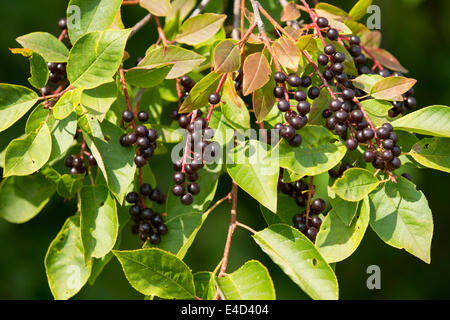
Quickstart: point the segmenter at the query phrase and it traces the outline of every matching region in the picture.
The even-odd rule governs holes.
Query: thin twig
[[[190,18],[191,18],[198,15],[203,12],[203,11],[208,4],[209,4],[210,0],[202,0],[196,8],[189,17]]]
[[[133,27],[128,39],[129,39],[132,37],[151,20],[152,16],[152,14],[149,14],[147,15],[137,23]]]
[[[236,222],[236,225],[249,231],[253,234],[255,234],[258,232],[256,231],[250,227],[242,223],[238,222]]]
[[[239,28],[240,26],[240,0],[234,0],[233,13],[233,29],[231,34],[233,39],[237,40],[240,36]]]

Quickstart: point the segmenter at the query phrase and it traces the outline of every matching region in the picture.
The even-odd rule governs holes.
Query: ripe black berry
[[[215,92],[210,94],[208,100],[210,104],[215,105],[219,103],[221,99],[221,97],[219,93]]]
[[[361,41],[359,37],[354,35],[353,34],[350,38],[349,43],[352,45],[359,45]]]
[[[129,203],[137,203],[139,201],[139,197],[138,193],[134,192],[131,192],[126,195],[126,201]]]
[[[89,165],[93,167],[93,166],[97,166],[97,162],[94,156],[92,154],[88,156],[88,161]]]
[[[182,128],[186,129],[190,123],[190,118],[185,115],[181,115],[178,120],[179,126]]]
[[[330,104],[329,109],[330,107],[330,110],[334,112],[339,111],[342,106],[342,102],[339,100],[333,100]]]
[[[289,110],[290,108],[290,103],[286,100],[282,99],[284,100],[280,100],[277,105],[279,109],[281,112],[285,112]]]
[[[362,54],[362,50],[360,46],[358,45],[354,45],[350,47],[349,52],[352,56],[353,57],[357,57],[361,55]]]
[[[334,45],[330,44],[329,44],[325,46],[324,51],[327,55],[332,55],[336,53],[336,47]]]
[[[351,138],[346,141],[346,146],[348,150],[352,151],[357,149],[358,145],[358,141],[356,139],[352,138]]]
[[[395,145],[393,140],[389,139],[387,139],[382,142],[383,149],[384,148],[388,150],[392,150],[393,149]]]
[[[395,157],[399,157],[401,155],[402,151],[400,147],[396,146],[392,149],[392,153]]]
[[[394,170],[399,169],[401,166],[401,162],[399,158],[395,157],[394,157],[389,164],[389,167]]]
[[[322,220],[319,217],[315,216],[313,218],[312,216],[311,222],[313,226],[314,227],[318,229],[320,228],[322,224]]]
[[[344,65],[341,63],[337,63],[333,64],[332,68],[332,72],[337,75],[339,75],[343,73],[344,69]]]
[[[312,79],[308,76],[303,76],[301,79],[301,83],[300,85],[305,88],[310,87],[312,83]]]
[[[283,83],[287,80],[287,76],[284,73],[280,72],[276,72],[274,75],[274,80],[278,83]]]
[[[335,62],[342,63],[344,62],[346,58],[344,53],[340,52],[335,52],[333,55],[333,59]]]
[[[348,113],[346,111],[340,110],[335,113],[335,117],[338,122],[341,123],[345,122],[348,118]]]
[[[184,76],[180,78],[180,82],[183,87],[187,89],[189,89],[193,87],[195,83],[193,79],[191,77],[184,75],[186,76]]]
[[[149,147],[150,143],[149,139],[146,137],[139,137],[137,140],[137,144],[140,148],[144,149]]]
[[[329,59],[327,55],[323,54],[319,54],[318,57],[318,63],[323,66],[327,65],[329,61]]]
[[[193,195],[197,195],[200,191],[200,187],[197,183],[193,182],[194,183],[189,184],[187,188],[188,192],[192,194]]]
[[[381,139],[386,139],[388,138],[390,134],[389,130],[383,127],[381,127],[377,129],[377,137]]]
[[[321,28],[327,28],[329,26],[329,22],[328,19],[327,19],[323,17],[319,17],[316,22],[317,22],[317,25]]]
[[[295,148],[300,146],[302,142],[302,137],[298,134],[297,134],[289,141],[289,145]]]
[[[192,195],[193,194],[187,193],[185,194],[181,197],[181,203],[185,205],[191,205],[193,203],[194,199]]]
[[[302,84],[302,80],[298,75],[294,74],[290,74],[288,77],[287,81],[290,86],[294,87],[298,87]]]
[[[295,134],[295,130],[292,126],[288,125],[286,126],[284,126],[281,131],[281,136],[285,139],[289,141],[290,140],[294,138]]]
[[[277,98],[283,98],[284,96],[284,88],[279,86],[276,86],[274,89],[274,96]]]
[[[158,190],[160,189],[155,188],[152,192],[149,197],[151,201],[157,202],[161,200],[162,199],[162,195],[160,191]]]
[[[173,182],[174,180],[175,184],[180,185],[184,183],[185,179],[185,175],[181,172],[176,172],[173,177]]]
[[[151,142],[155,142],[157,140],[158,136],[158,132],[154,129],[149,129],[147,133],[147,137],[150,141]]]
[[[376,153],[374,151],[368,150],[366,152],[365,150],[364,157],[364,161],[370,163],[374,161],[375,161],[376,157]]]
[[[328,30],[327,35],[328,39],[329,39],[333,41],[337,40],[339,37],[339,32],[335,29],[332,28]]]
[[[156,245],[160,243],[161,241],[161,239],[159,235],[155,233],[154,233],[150,235],[149,240],[151,244]]]
[[[364,139],[365,137],[366,141],[371,140],[373,139],[375,135],[373,130],[370,128],[365,128],[363,131]]]
[[[384,150],[381,154],[381,156],[383,160],[388,162],[392,160],[394,157],[391,151],[389,150]]]
[[[129,211],[130,215],[135,217],[140,216],[141,210],[141,209],[139,205],[134,205],[130,207]]]
[[[140,137],[144,137],[146,136],[148,132],[147,128],[143,125],[140,125],[136,127],[135,131],[137,136]]]
[[[316,213],[321,213],[325,210],[326,206],[326,202],[322,199],[320,198],[316,198],[311,204],[311,210]]]
[[[303,116],[307,115],[310,111],[311,110],[311,106],[309,102],[307,101],[300,101],[297,106],[298,113]]]
[[[152,190],[153,190],[150,184],[146,183],[145,183],[141,185],[140,189],[140,193],[147,196],[151,194]]]
[[[65,18],[61,18],[58,22],[58,28],[62,30],[68,29],[67,28],[67,19]]]
[[[129,122],[133,121],[134,117],[134,116],[133,112],[129,110],[125,110],[124,112],[123,110],[122,116],[122,120],[125,122]]]
[[[361,110],[357,109],[352,111],[351,112],[349,118],[352,123],[358,123],[362,121],[364,117],[364,116]]]
[[[301,91],[296,91],[294,94],[294,96],[295,100],[300,101],[305,101],[307,99],[307,95],[305,91],[299,90]]]
[[[149,118],[149,117],[148,113],[144,111],[140,111],[138,114],[138,120],[141,122],[147,122]]]
[[[168,233],[168,229],[166,225],[164,224],[162,224],[157,227],[158,232],[160,235],[164,235]]]
[[[316,238],[318,231],[315,227],[311,227],[307,230],[306,234],[308,238],[312,241],[314,241]]]
[[[320,93],[320,89],[317,87],[311,87],[308,91],[308,97],[313,100],[317,98],[318,96],[319,98]]]
[[[137,167],[142,168],[140,167],[146,166],[144,165],[148,162],[147,161],[144,156],[140,155],[137,155],[134,159],[134,161]]]
[[[351,89],[347,89],[349,88],[343,90],[342,95],[343,99],[349,101],[353,100],[355,96],[355,92]]]

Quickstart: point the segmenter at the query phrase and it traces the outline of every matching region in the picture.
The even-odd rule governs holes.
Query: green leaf
[[[397,120],[392,123],[396,130],[407,131],[427,135],[450,138],[450,107],[437,105],[421,109],[405,116]]]
[[[141,6],[149,11],[152,15],[163,17],[169,15],[172,11],[172,7],[170,3],[170,0],[139,0],[140,6]]]
[[[141,88],[150,88],[156,86],[162,82],[166,77],[171,70],[173,66],[173,64],[169,65],[163,65],[155,67],[150,69],[146,67],[136,67],[128,70],[125,77],[127,83]]]
[[[373,86],[379,81],[385,78],[379,75],[369,75],[363,74],[352,80],[352,82],[355,87],[367,93],[371,92]]]
[[[283,194],[279,194],[277,198],[277,211],[274,213],[266,208],[260,204],[260,209],[266,222],[268,226],[280,223],[291,224],[292,219],[295,213],[296,213],[300,210],[298,205],[296,203],[295,199],[289,196]]]
[[[276,100],[273,94],[273,91],[276,85],[275,81],[271,78],[263,87],[255,91],[252,96],[253,104],[253,109],[258,122],[263,122],[268,116],[274,108]]]
[[[46,61],[38,54],[33,52],[29,59],[30,63],[31,77],[27,79],[31,85],[37,89],[41,89],[47,84],[49,75],[49,70]]]
[[[370,94],[373,98],[383,100],[403,101],[402,95],[412,88],[417,82],[417,80],[403,77],[387,77],[389,78],[384,78],[378,81],[373,85],[371,89]]]
[[[20,37],[15,40],[24,48],[30,49],[37,53],[44,58],[46,62],[63,63],[67,62],[69,51],[65,45],[61,42],[54,36],[48,33],[44,32],[35,32]]]
[[[416,186],[411,182],[403,177],[399,177],[398,183],[388,182],[374,193],[370,195],[370,209],[371,211],[370,224],[372,228],[384,242],[396,248],[403,249],[427,263],[431,261],[430,254],[433,231],[433,221],[432,214],[427,201],[424,195],[421,191],[416,190]]]
[[[231,151],[227,156],[227,170],[232,179],[245,191],[262,204],[273,212],[277,211],[277,188],[279,172],[278,157],[269,154],[267,149],[268,145],[256,140],[251,140],[247,143],[243,143]]]
[[[223,76],[215,72],[210,72],[207,76],[203,77],[191,90],[189,94],[181,106],[179,112],[182,113],[188,113],[190,112],[208,105],[208,99],[211,92],[216,92],[220,79]]]
[[[204,13],[193,17],[186,20],[183,24],[181,28],[181,33],[174,39],[178,42],[190,45],[195,45],[206,41],[215,35],[219,30],[222,26],[227,16],[223,14],[208,13]]]
[[[199,178],[198,183],[200,187],[200,193],[194,197],[194,203],[190,206],[186,206],[182,204],[179,198],[174,196],[171,192],[168,195],[166,207],[167,216],[166,223],[169,230],[168,234],[162,237],[159,248],[175,254],[181,259],[186,255],[187,251],[192,244],[198,232],[209,214],[206,210],[213,199],[218,185],[218,180],[222,166],[220,165],[206,165],[199,173]]]
[[[25,87],[21,86],[6,84],[0,84],[0,132],[5,130],[12,126],[12,125],[28,112],[38,100],[37,94],[33,91]]]
[[[95,1],[75,0],[70,0],[68,7],[68,32],[71,42],[74,43],[85,34],[96,31],[104,31],[112,26],[122,3],[122,0],[99,0]],[[76,17],[75,14],[72,18],[71,6],[77,6],[80,11],[80,15]],[[78,21],[72,21],[77,17]]]
[[[51,183],[40,173],[37,173],[33,175],[21,177],[10,177],[3,180],[0,185],[0,217],[11,223],[24,223],[30,220],[34,217],[41,211],[51,198],[55,191],[55,185]]]
[[[358,168],[353,168],[344,172],[343,176],[336,181],[332,187],[332,190],[340,197],[345,200],[350,201],[356,202],[361,200],[365,197],[377,187],[381,182],[369,171],[364,169]]]
[[[88,146],[95,158],[101,171],[106,179],[108,187],[121,205],[131,183],[132,184],[136,167],[133,160],[135,154],[133,148],[125,148],[121,146],[119,140],[124,131],[107,121],[102,122],[100,132],[98,132],[100,127],[96,119],[90,115],[85,115],[79,122],[81,128],[85,134],[85,138]],[[108,142],[102,136],[108,137]],[[90,126],[97,129],[90,130]]]
[[[370,211],[369,203],[366,197],[361,203],[359,210],[350,226],[345,225],[335,211],[333,209],[325,218],[316,239],[316,246],[321,254],[328,263],[338,262],[346,259],[357,249],[364,235],[369,223]]]
[[[116,101],[118,94],[117,86],[115,81],[112,81],[99,86],[95,88],[83,91],[81,97],[81,103],[84,108],[90,113],[96,116],[101,123],[110,108],[112,104]]]
[[[237,129],[250,129],[250,116],[249,112],[245,103],[236,91],[233,80],[229,76],[225,82],[222,95],[222,100],[225,102],[220,104],[222,111],[224,115],[229,121],[232,126]]]
[[[216,292],[216,289],[214,276],[212,272],[199,272],[194,274],[194,279],[196,296],[204,300],[213,300],[214,297]]]
[[[346,226],[350,226],[357,212],[359,202],[352,202],[344,200],[335,194],[331,187],[328,185],[328,198],[335,214],[339,217]]]
[[[146,53],[146,55],[143,60],[139,63],[139,67],[144,67],[152,68],[170,63],[175,64],[166,78],[169,79],[174,79],[190,72],[205,61],[207,59],[193,51],[169,45],[165,51],[163,47],[153,48]]]
[[[101,185],[95,186],[85,186],[81,189],[80,196],[81,228],[81,236],[85,252],[85,259],[88,261],[91,257],[100,258],[104,257],[114,247],[118,234],[118,222],[116,202],[106,187]]]
[[[48,280],[51,291],[55,299],[60,300],[65,300],[74,296],[85,285],[89,278],[91,271],[91,264],[86,265],[84,259],[84,252],[81,239],[80,224],[80,218],[78,214],[67,219],[59,233],[51,243],[45,257],[45,267]]]
[[[122,62],[125,46],[131,29],[125,30],[112,30],[100,31],[89,33],[80,38],[74,45],[70,52],[67,68],[68,79],[73,86],[88,89],[94,88],[104,83],[111,81],[113,76],[116,72]]]
[[[83,90],[77,89],[66,92],[57,102],[53,108],[52,113],[55,119],[60,120],[64,119],[70,115],[73,111],[80,103],[82,91]]]
[[[18,138],[12,141],[7,147],[5,157],[5,169],[4,176],[13,176],[11,175],[24,176],[34,173],[47,163],[50,157],[52,149],[52,140],[49,128],[46,123],[43,123],[41,127],[30,133],[23,138]]]
[[[422,140],[413,146],[410,155],[418,162],[422,165],[426,167],[450,173],[450,138],[428,138]]]
[[[69,116],[62,120],[56,120],[52,112],[49,116],[49,110],[44,109],[42,105],[38,105],[33,111],[27,121],[25,133],[29,134],[41,127],[46,120],[47,125],[50,131],[52,141],[51,146],[51,153],[49,161],[52,161],[61,157],[74,143],[74,137],[77,127],[77,117],[75,113],[71,113]]]
[[[222,41],[215,47],[213,55],[214,64],[216,72],[221,73],[228,73],[233,72],[238,70],[241,64],[241,56],[239,48],[235,40],[231,40],[227,39]]]
[[[275,289],[271,278],[267,268],[258,261],[252,260],[247,262],[237,270],[232,273],[228,274],[223,277],[217,277],[216,281],[222,295],[227,300],[275,300],[276,298]]]
[[[334,167],[342,160],[346,153],[347,149],[337,138],[324,127],[314,126],[308,126],[299,131],[304,140],[299,148],[292,148],[284,139],[280,144],[280,166],[294,172],[304,176],[314,176],[326,172]]]
[[[83,185],[83,181],[85,177],[84,175],[77,175],[63,174],[58,181],[57,186],[57,191],[60,196],[64,198],[73,198],[82,187]]]
[[[153,249],[145,249],[130,251],[113,251],[113,252],[121,264],[128,281],[138,291],[146,295],[154,295],[166,299],[192,299],[195,295],[194,278],[188,266],[174,255],[159,249],[151,248]]]
[[[350,12],[349,15],[351,17],[356,21],[357,21],[364,17],[367,13],[367,11],[369,7],[372,3],[372,0],[359,0],[353,7]]]
[[[364,108],[374,125],[378,127],[385,123],[392,121],[392,119],[388,115],[388,111],[392,108],[392,104],[388,101],[379,100],[373,99],[369,99],[371,100],[366,100],[361,102],[362,107]]]
[[[254,240],[271,259],[282,268],[283,271],[307,294],[313,299],[330,300],[338,299],[338,286],[337,279],[333,271],[312,243],[301,233],[297,230],[287,225],[281,224],[277,224],[269,227],[253,235]]]

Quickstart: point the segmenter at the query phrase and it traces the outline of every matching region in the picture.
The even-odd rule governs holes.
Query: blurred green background
[[[432,247],[432,262],[430,266],[408,254],[385,245],[370,228],[357,251],[347,260],[338,264],[336,270],[342,299],[450,299],[449,249],[450,237],[450,214],[448,197],[450,184],[447,175],[429,170],[416,170],[411,172],[417,185],[427,196],[434,215],[435,230]],[[381,6],[382,19],[383,47],[393,53],[410,72],[409,76],[419,80],[416,89],[416,97],[421,107],[437,104],[449,105],[450,99],[450,58],[450,29],[447,24],[450,19],[450,0],[395,0],[387,1],[375,0],[374,4]],[[47,248],[67,217],[76,211],[75,202],[66,202],[55,196],[42,212],[30,222],[22,225],[12,225],[0,219],[0,299],[51,299],[43,263]],[[25,5],[22,1],[1,1],[0,20],[0,82],[27,85],[29,70],[28,61],[20,56],[10,54],[8,48],[18,47],[15,37],[34,31],[48,31],[58,36],[57,21],[64,14],[67,1],[47,0],[28,0]],[[185,260],[194,271],[213,270],[222,256],[229,220],[229,204],[225,203],[210,215]],[[233,271],[249,259],[258,259],[268,267],[275,283],[278,299],[300,299],[307,298],[298,287],[293,284],[287,276],[264,255],[245,230],[238,229],[232,244],[228,271]],[[143,299],[141,295],[128,284],[116,260],[112,260],[94,286],[86,285],[75,298],[80,299]],[[241,190],[238,205],[238,219],[258,230],[265,226],[257,204]],[[155,41],[154,26],[150,24],[133,38],[127,48],[133,59],[143,54],[149,45]],[[167,190],[172,170],[164,157],[154,157],[151,162],[161,187]],[[380,266],[382,274],[382,289],[371,291],[366,288],[367,267],[374,264]],[[126,25],[131,26],[146,13],[140,7],[128,7],[123,10],[123,18]],[[10,140],[23,132],[24,120],[0,135],[0,151],[6,146]],[[139,244],[137,239],[125,231],[122,248],[136,248]],[[216,198],[223,197],[230,189],[230,182],[222,178]],[[327,1],[348,10],[356,0]],[[272,7],[272,13],[277,17],[275,0],[260,1]],[[213,6],[221,6],[221,0],[212,0]]]

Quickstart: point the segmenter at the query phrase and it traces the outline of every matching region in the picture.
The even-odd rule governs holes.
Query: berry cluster
[[[323,213],[326,208],[326,202],[320,198],[315,198],[310,204],[310,211],[312,215],[308,217],[308,222],[306,219],[307,215],[305,210],[300,214],[296,214],[293,218],[293,223],[294,227],[307,236],[312,241],[314,241],[320,228],[322,221],[317,215]],[[301,179],[292,183],[286,183],[280,178],[278,185],[278,189],[283,193],[295,199],[298,206],[301,207],[306,207],[308,204],[308,193],[314,194],[315,189],[315,185],[312,185],[310,190],[309,186],[305,181]]]
[[[64,163],[66,167],[70,168],[69,174],[74,175],[85,173],[86,169],[83,157],[79,155],[71,155],[65,159]],[[88,165],[92,167],[97,166],[97,162],[93,155],[89,153],[88,158]]]
[[[401,162],[398,157],[401,155],[402,151],[400,147],[396,145],[398,138],[397,134],[393,132],[393,128],[391,124],[386,123],[376,130],[377,136],[380,140],[381,144],[377,147],[373,145],[369,145],[368,150],[364,154],[364,160],[371,163],[376,169],[393,171],[401,167]]]
[[[130,192],[126,197],[126,201],[132,205],[129,210],[131,217],[134,222],[132,228],[132,232],[139,235],[139,238],[144,242],[148,240],[153,245],[159,244],[161,240],[161,236],[167,234],[168,229],[164,222],[162,215],[153,211],[152,209],[145,206],[145,197],[148,196],[151,200],[163,205],[165,201],[165,197],[157,188],[153,189],[149,184],[143,183],[140,188],[140,193],[134,192]]]
[[[187,153],[193,155],[189,157],[184,157],[173,164],[174,170],[176,171],[173,177],[173,180],[175,184],[172,191],[175,196],[180,197],[181,203],[188,205],[192,204],[194,197],[192,197],[200,192],[200,186],[195,182],[199,179],[198,171],[203,167],[205,162],[208,162],[215,157],[217,150],[217,145],[209,140],[213,138],[215,131],[207,126],[207,122],[204,118],[198,117],[194,122],[192,128],[187,128],[187,141],[186,145]],[[190,183],[186,183],[187,179]]]
[[[285,114],[284,117],[287,122],[286,124],[278,123],[274,126],[274,130],[279,130],[281,136],[293,147],[299,147],[303,141],[301,135],[296,134],[296,130],[299,130],[308,124],[308,118],[307,116],[311,109],[311,104],[307,101],[308,97],[313,100],[320,96],[320,90],[318,87],[312,86],[312,79],[308,76],[301,77],[295,74],[287,75],[281,72],[277,72],[274,76],[274,79],[279,85],[274,88],[274,95],[278,100],[277,106],[280,111]],[[296,105],[297,112],[292,110],[289,99],[290,92],[287,91],[286,82],[292,88],[296,90],[293,94],[294,99],[299,103]],[[306,88],[310,87],[308,91],[300,90],[296,89],[300,87]]]
[[[138,147],[134,161],[137,167],[141,168],[147,164],[148,159],[152,157],[157,146],[156,141],[158,137],[158,132],[154,129],[149,129],[144,125],[135,125],[134,121],[135,115],[132,111],[128,110],[124,110],[122,114],[122,120],[127,123],[132,123],[134,130],[132,132],[125,134],[120,137],[120,144],[124,147],[135,145]],[[144,111],[140,111],[137,115],[138,120],[142,123],[148,122],[149,117],[148,113]]]
[[[173,194],[180,198],[181,203],[185,205],[191,205],[194,200],[194,196],[200,193],[200,185],[196,182],[199,178],[198,171],[204,167],[204,163],[212,161],[216,155],[218,150],[218,145],[210,140],[214,137],[214,130],[208,126],[208,120],[203,118],[200,110],[190,114],[180,114],[177,109],[172,112],[172,118],[177,121],[180,127],[186,130],[187,134],[185,155],[179,160],[173,164],[175,172],[173,176],[173,180],[175,184],[172,189]],[[195,82],[190,76],[182,76],[179,83],[183,86],[184,91],[180,98],[180,104],[184,101],[195,84]],[[216,106],[221,100],[220,93],[214,92],[209,95],[209,103]]]
[[[66,71],[67,63],[58,63],[48,62],[49,75],[48,84],[41,89],[41,94],[44,96],[50,95],[52,92],[52,86],[49,84],[59,84],[67,79],[67,75]],[[67,30],[67,22],[66,18],[63,18],[58,21],[58,27],[62,30]],[[69,50],[71,46],[69,42]],[[67,32],[65,36],[67,39]]]

